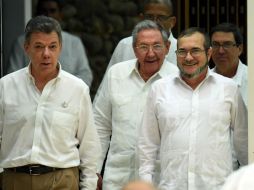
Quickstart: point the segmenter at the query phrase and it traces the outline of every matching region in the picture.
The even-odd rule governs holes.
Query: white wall
[[[248,114],[249,122],[248,120],[249,130],[249,162],[254,162],[254,27],[253,23],[254,15],[253,9],[254,5],[254,1],[252,0],[247,0],[247,25],[248,43],[247,45],[248,57],[248,98],[249,96],[248,103]]]

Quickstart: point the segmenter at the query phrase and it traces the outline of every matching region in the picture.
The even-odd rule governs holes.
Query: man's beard
[[[207,64],[205,64],[201,67],[196,70],[195,72],[190,74],[185,72],[183,68],[177,64],[178,67],[180,71],[180,75],[185,78],[192,79],[190,78],[194,78],[204,71],[208,66],[209,64],[208,59],[206,63]]]

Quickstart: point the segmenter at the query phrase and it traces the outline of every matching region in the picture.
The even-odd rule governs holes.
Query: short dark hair
[[[58,6],[58,7],[61,12],[63,5],[63,0],[38,0],[36,8],[36,16],[43,15],[43,9],[42,11],[43,5],[46,1],[47,2],[55,2]]]
[[[62,44],[61,26],[60,25],[58,21],[53,18],[45,16],[41,15],[43,16],[37,16],[31,19],[30,20],[27,24],[25,30],[25,41],[26,43],[30,41],[31,35],[34,33],[41,32],[46,33],[48,34],[52,32],[56,32],[58,36],[60,44]]]
[[[134,27],[134,28],[132,32],[133,44],[134,47],[137,41],[137,36],[139,32],[144,30],[151,29],[157,30],[160,31],[161,34],[163,39],[164,43],[168,42],[168,33],[164,30],[162,26],[161,26],[157,23],[153,21],[149,20],[144,20],[140,22]]]
[[[166,5],[171,12],[171,16],[175,15],[174,14],[174,11],[173,4],[171,0],[144,0],[142,8],[143,13],[144,11],[144,9],[147,4],[155,3],[156,4],[162,4]]]
[[[181,32],[178,37],[178,41],[180,38],[187,36],[190,36],[195,33],[199,33],[203,35],[204,37],[204,47],[206,50],[210,48],[210,39],[208,35],[203,28],[196,27],[192,27],[190,28],[189,28]],[[177,40],[177,45],[178,47],[178,42]]]
[[[211,33],[211,37],[212,39],[212,35],[216,32],[220,32],[233,33],[235,41],[237,45],[243,44],[243,37],[239,28],[235,25],[231,23],[222,23],[220,24],[219,24],[212,28]]]

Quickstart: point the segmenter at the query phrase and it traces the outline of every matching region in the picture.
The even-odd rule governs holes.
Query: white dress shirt
[[[124,184],[134,179],[138,176],[138,161],[136,149],[137,145],[138,130],[141,120],[147,95],[152,83],[157,80],[170,74],[178,72],[178,68],[174,65],[166,61],[162,65],[160,70],[155,74],[146,82],[140,77],[137,67],[137,59],[126,61],[112,66],[108,71],[103,81],[101,90],[100,90],[98,95],[94,102],[94,110],[95,122],[102,146],[102,155],[99,164],[101,168],[107,152],[109,150],[103,178],[103,189],[108,190],[120,190]]]
[[[91,86],[91,85],[93,78],[92,72],[90,68],[88,60],[85,49],[80,38],[69,33],[62,31],[62,48],[59,60],[61,63],[62,69],[80,78],[89,86]],[[10,73],[18,70],[25,67],[29,64],[29,59],[25,53],[23,48],[25,39],[24,35],[20,35],[22,36],[19,36],[14,44],[10,55],[9,60],[7,67],[7,73]]]
[[[0,167],[4,168],[15,167],[31,164],[40,164],[52,167],[63,168],[78,166],[82,172],[80,176],[80,186],[82,190],[96,190],[97,178],[96,174],[97,166],[97,160],[100,155],[100,145],[94,123],[91,103],[88,86],[80,79],[60,69],[57,77],[49,81],[41,92],[36,88],[34,79],[30,73],[30,66],[5,76],[0,79],[0,137],[1,141],[0,162]]]
[[[154,83],[148,96],[141,129],[139,135],[139,148],[140,166],[139,173],[141,178],[150,182],[154,172],[154,162],[157,153],[160,149],[161,166],[160,190],[219,190],[226,178],[233,171],[232,160],[232,149],[230,141],[231,129],[234,129],[233,137],[237,159],[243,164],[247,164],[248,152],[248,136],[247,111],[236,84],[232,80],[212,72],[208,69],[208,74],[195,90],[189,86],[178,76],[170,76]]]
[[[133,41],[133,37],[131,36],[121,40],[116,47],[113,53],[110,61],[108,65],[107,70],[113,65],[117,63],[129,60],[136,58],[134,53],[132,45]],[[169,51],[165,58],[167,61],[177,65],[176,58],[175,50],[177,49],[177,41],[174,37],[172,33],[171,33],[169,37],[169,41],[171,42]]]
[[[234,77],[231,78],[238,84],[238,85],[243,99],[246,106],[248,107],[248,67],[239,60],[239,62],[238,66],[237,71]],[[215,68],[211,69],[215,72],[216,72],[216,66]]]

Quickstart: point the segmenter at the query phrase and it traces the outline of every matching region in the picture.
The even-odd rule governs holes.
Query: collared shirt
[[[81,40],[78,37],[63,31],[62,32],[62,50],[59,59],[60,63],[61,61],[62,69],[80,78],[89,86],[91,86],[92,80],[93,79],[92,72],[90,68],[86,53],[83,45]],[[24,35],[21,35],[14,44],[9,59],[7,71],[9,73],[16,71],[27,66],[29,62],[29,58],[26,55],[23,48],[25,39]]]
[[[0,162],[0,167],[4,168],[15,167],[31,164],[40,164],[52,167],[65,168],[79,166],[82,172],[80,176],[80,185],[83,190],[89,190],[96,189],[97,178],[96,173],[97,160],[100,155],[100,145],[94,123],[91,103],[88,86],[80,79],[60,69],[57,77],[49,81],[41,92],[36,88],[34,80],[27,67],[7,75],[0,79],[0,137],[1,141]]]
[[[133,37],[131,36],[121,40],[116,47],[113,53],[110,61],[108,65],[107,70],[113,65],[117,63],[129,60],[136,58],[134,53],[132,45],[133,41]],[[168,53],[165,58],[167,61],[176,65],[177,65],[176,58],[175,50],[177,49],[177,41],[174,37],[172,33],[171,33],[169,37],[170,44],[170,48]]]
[[[248,152],[248,137],[247,110],[240,94],[238,87],[232,80],[212,72],[209,69],[206,78],[194,90],[183,81],[180,76],[170,76],[154,83],[148,96],[141,129],[139,135],[139,149],[140,165],[139,174],[142,179],[150,181],[153,175],[156,153],[160,150],[161,165],[160,190],[219,190],[226,178],[233,171],[232,158],[232,149],[230,141],[231,129],[234,131],[233,135],[234,144],[237,158],[242,165],[247,164]]]
[[[137,176],[138,161],[136,152],[138,128],[139,128],[144,109],[147,94],[153,82],[172,73],[178,72],[177,67],[171,63],[165,61],[162,66],[159,72],[155,74],[146,82],[140,77],[137,67],[137,59],[126,61],[112,66],[108,71],[103,81],[102,87],[97,97],[94,102],[94,110],[95,122],[102,146],[102,156],[99,164],[101,168],[109,147],[109,150],[103,178],[103,189],[107,190],[117,190],[121,189],[122,185],[136,178]]]
[[[238,85],[243,99],[246,106],[248,107],[248,67],[239,60],[239,62],[238,66],[237,71],[234,77],[232,77],[232,78]],[[216,67],[211,70],[215,72],[216,72]]]

